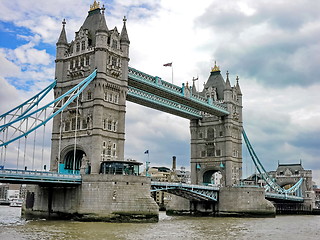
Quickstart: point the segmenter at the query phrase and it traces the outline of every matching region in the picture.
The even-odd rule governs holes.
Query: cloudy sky
[[[301,160],[305,168],[313,170],[314,179],[320,185],[320,80],[320,2],[311,0],[280,0],[272,3],[266,0],[226,0],[222,2],[217,0],[186,1],[180,0],[109,0],[104,2],[108,28],[121,30],[123,15],[127,16],[127,28],[130,40],[130,66],[171,82],[171,68],[162,67],[164,63],[173,62],[173,82],[178,85],[191,81],[193,77],[200,77],[197,87],[201,90],[210,73],[210,69],[216,60],[224,77],[227,69],[230,73],[231,84],[235,84],[235,77],[239,76],[243,99],[244,126],[253,146],[267,170],[274,170],[278,163],[297,163]],[[0,20],[0,109],[1,113],[15,106],[52,82],[54,77],[55,45],[62,27],[61,22],[65,17],[68,41],[72,40],[82,24],[93,0],[30,0],[26,1],[13,0],[0,2],[1,15]],[[150,109],[128,102],[127,106],[126,133],[126,156],[145,162],[147,156],[142,153],[149,148],[151,166],[171,166],[171,157],[177,155],[178,166],[190,167],[190,137],[188,120]],[[253,169],[248,153],[243,151],[244,175],[250,173]],[[49,157],[48,146],[45,155]],[[49,133],[47,143],[51,141]]]

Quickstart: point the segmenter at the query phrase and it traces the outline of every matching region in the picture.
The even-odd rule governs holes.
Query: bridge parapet
[[[20,170],[8,169],[2,169],[4,170],[0,170],[0,182],[29,183],[39,184],[40,183],[52,183],[73,184],[81,184],[81,177],[80,175],[68,174],[60,174],[55,172],[33,171]]]

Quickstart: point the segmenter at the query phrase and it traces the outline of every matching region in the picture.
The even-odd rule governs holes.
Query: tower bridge
[[[47,214],[58,217],[76,216],[83,220],[111,220],[130,215],[133,219],[138,216],[151,221],[158,218],[158,207],[150,196],[150,191],[167,191],[189,199],[188,201],[207,202],[204,208],[207,209],[207,203],[212,204],[211,210],[228,213],[261,213],[274,214],[275,209],[271,203],[265,200],[264,189],[241,186],[242,170],[242,138],[243,130],[242,107],[242,95],[238,76],[235,85],[231,86],[228,71],[225,80],[221,74],[220,68],[215,64],[211,71],[202,91],[185,83],[180,87],[165,81],[159,77],[150,75],[128,66],[130,41],[126,25],[127,18],[123,19],[122,31],[118,32],[117,28],[109,29],[104,14],[104,8],[94,1],[83,24],[69,43],[66,36],[66,22],[62,21],[62,29],[56,45],[56,57],[55,82],[46,89],[16,108],[0,116],[0,129],[3,135],[0,140],[1,154],[1,165],[4,165],[8,145],[18,142],[18,158],[24,139],[25,147],[29,135],[42,127],[51,119],[53,124],[52,128],[50,173],[4,169],[0,170],[0,181],[5,182],[19,181],[35,184],[29,187],[29,198],[23,212],[27,216],[42,216]],[[126,100],[185,118],[190,120],[191,146],[191,185],[150,182],[149,178],[138,176],[140,162],[125,160],[124,152]],[[266,174],[245,135],[243,135],[257,168],[261,170],[268,187],[275,192],[269,194],[269,199],[284,198],[298,190],[298,185],[293,186],[290,191],[285,191],[273,182],[272,178]],[[222,174],[222,188],[209,187],[210,178],[216,171]],[[44,96],[53,89],[54,93],[54,100],[40,108]],[[201,204],[196,205],[201,211]],[[239,204],[232,203],[236,199]]]

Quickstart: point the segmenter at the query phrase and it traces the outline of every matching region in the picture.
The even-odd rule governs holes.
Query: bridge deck
[[[81,184],[81,176],[79,175],[65,174],[61,174],[52,172],[34,171],[17,170],[9,169],[3,169],[5,170],[0,170],[0,182],[7,183],[14,183],[37,184],[43,183],[58,184],[74,184],[78,185]]]

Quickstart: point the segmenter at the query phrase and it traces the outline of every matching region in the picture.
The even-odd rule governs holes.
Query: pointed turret
[[[236,89],[238,95],[242,95],[242,94],[239,83],[239,78],[238,75],[236,79],[237,83],[236,81],[236,87],[235,85]]]
[[[195,85],[195,81],[199,80],[198,79],[198,77],[196,78],[193,77],[192,82],[193,80],[192,90],[192,94],[197,94],[198,93]]]
[[[210,75],[206,83],[202,92],[203,97],[204,96],[208,95],[207,94],[208,89],[215,89],[217,97],[216,101],[217,100],[223,100],[224,96],[224,90],[226,86],[224,85],[226,84],[221,74],[220,68],[216,65],[216,61],[215,64],[211,71]]]
[[[66,35],[65,26],[66,22],[64,18],[62,22],[63,26],[58,40],[57,45],[60,44],[68,44]]]
[[[123,22],[123,26],[120,36],[120,41],[121,43],[125,43],[130,44],[130,43],[126,27],[126,22],[127,20],[125,16],[124,15]]]
[[[232,89],[229,78],[229,73],[227,70],[226,76],[227,74],[226,82],[226,86],[224,90],[224,99],[226,102],[231,101],[232,97]]]
[[[106,32],[108,31],[108,29],[105,18],[104,13],[105,9],[103,4],[103,7],[101,8],[102,12],[100,21],[97,31],[101,31]]]
[[[63,26],[57,43],[56,44],[56,59],[59,60],[63,59],[65,55],[68,50],[69,46],[67,40],[66,34],[65,27],[66,22],[65,19],[63,19],[62,24]]]

